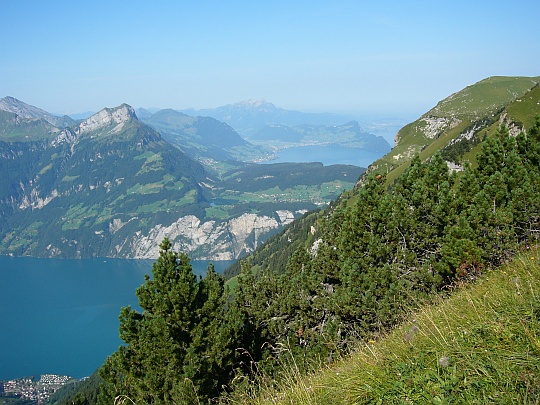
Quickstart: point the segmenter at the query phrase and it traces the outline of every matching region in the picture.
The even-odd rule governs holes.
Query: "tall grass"
[[[441,298],[433,305],[425,307],[411,314],[409,320],[378,341],[370,341],[363,344],[351,355],[305,378],[291,362],[283,379],[277,386],[275,381],[260,385],[243,397],[244,402],[258,404],[389,404],[397,403],[470,404],[516,403],[525,404],[540,403],[540,250],[536,247],[518,256],[508,265],[487,273],[475,283],[457,288],[445,299]]]

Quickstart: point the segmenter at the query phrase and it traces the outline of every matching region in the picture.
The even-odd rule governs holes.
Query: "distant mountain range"
[[[366,132],[362,129],[357,121],[351,121],[341,125],[324,126],[326,125],[305,125],[290,126],[273,124],[262,127],[254,134],[251,141],[259,145],[264,145],[270,148],[275,148],[281,145],[310,145],[314,144],[325,145],[337,145],[366,150],[374,152],[387,153],[391,148],[387,141],[381,136],[377,136]]]
[[[143,110],[137,110],[138,115],[142,121],[159,131],[164,139],[183,150],[191,156],[197,159],[212,159],[221,161],[234,160],[244,161],[249,160],[259,160],[268,154],[264,148],[253,145],[241,137],[232,127],[214,118],[201,116],[193,117],[171,109],[164,109],[153,114]]]
[[[192,258],[219,260],[236,258],[249,252],[283,226],[308,211],[327,204],[353,185],[364,169],[353,166],[325,166],[316,163],[260,165],[244,163],[234,157],[260,153],[260,149],[244,140],[228,125],[207,117],[191,117],[167,109],[144,117],[147,123],[139,120],[133,108],[126,104],[113,108],[106,108],[80,122],[54,115],[11,97],[0,99],[0,224],[0,254],[27,255],[46,257],[115,257],[156,258],[159,244],[166,235],[173,242],[176,250],[188,252]]]
[[[376,136],[362,129],[359,123],[349,116],[329,113],[307,113],[282,109],[264,100],[255,101],[249,100],[212,109],[198,110],[184,110],[183,112],[190,115],[202,115],[212,117],[226,123],[236,130],[244,139],[265,149],[269,152],[274,152],[285,147],[313,145],[338,145],[383,153],[387,152],[392,148],[382,136]]]
[[[283,125],[287,126],[306,125],[336,125],[351,121],[353,117],[345,115],[326,113],[309,113],[287,110],[277,107],[273,104],[264,100],[249,100],[223,106],[213,109],[189,110],[182,110],[185,114],[192,115],[209,116],[226,123],[232,127],[244,137],[251,138],[263,128],[268,125]]]
[[[285,110],[265,101],[247,101],[212,109],[195,111],[191,110],[180,111],[169,109],[153,112],[143,109],[138,109],[137,114],[139,118],[160,132],[164,138],[197,159],[229,159],[247,161],[263,161],[271,159],[283,148],[317,145],[339,145],[343,147],[360,149],[381,154],[388,152],[392,148],[383,137],[372,134],[362,129],[359,123],[354,120],[343,123],[348,117],[341,115],[324,113],[316,114]]]

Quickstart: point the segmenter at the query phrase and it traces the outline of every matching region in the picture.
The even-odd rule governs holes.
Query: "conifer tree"
[[[221,279],[210,266],[206,278],[199,283],[193,272],[188,256],[174,252],[170,240],[166,239],[160,244],[160,256],[152,266],[153,279],[146,275],[144,284],[136,290],[142,314],[128,307],[122,308],[120,316],[120,336],[126,345],[122,346],[108,358],[99,373],[105,382],[100,397],[101,403],[113,403],[115,398],[124,396],[137,403],[170,404],[190,404],[219,395],[221,385],[229,381],[232,370],[235,342],[229,338],[233,334],[228,328],[225,309],[226,297]]]

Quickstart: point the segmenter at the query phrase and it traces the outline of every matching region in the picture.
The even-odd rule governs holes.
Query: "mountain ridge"
[[[65,127],[73,124],[76,122],[68,116],[59,117],[49,113],[46,111],[23,102],[11,96],[6,96],[0,100],[0,110],[14,113],[22,118],[29,119],[44,119],[52,125],[59,127]]]
[[[436,106],[429,110],[416,120],[404,126],[396,133],[394,148],[385,156],[373,163],[369,171],[388,174],[389,181],[392,181],[407,168],[410,161],[416,154],[420,154],[421,158],[425,159],[432,155],[436,150],[445,148],[456,142],[460,143],[465,138],[479,137],[484,134],[492,136],[500,123],[505,122],[510,126],[516,135],[528,125],[534,119],[534,107],[529,103],[529,112],[525,112],[520,100],[528,95],[538,98],[537,88],[540,82],[540,76],[532,77],[520,77],[492,76],[460,90],[438,102]],[[469,158],[473,159],[472,153]]]
[[[248,139],[262,127],[273,124],[286,125],[290,126],[303,124],[318,125],[337,125],[355,118],[348,115],[327,113],[308,113],[285,109],[277,107],[272,103],[262,99],[260,100],[247,100],[210,109],[190,110],[180,110],[189,115],[200,115],[209,116],[218,120],[226,123],[232,127],[242,136]]]
[[[214,118],[201,116],[191,116],[172,109],[163,109],[152,114],[147,111],[143,113],[142,121],[159,131],[166,140],[183,150],[195,159],[234,160],[243,161],[250,157],[255,160],[267,154],[264,150],[251,144],[243,138],[229,125]]]

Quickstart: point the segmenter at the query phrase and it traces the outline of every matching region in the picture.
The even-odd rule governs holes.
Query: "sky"
[[[128,103],[134,107],[188,109],[212,108],[245,100],[264,99],[282,108],[302,111],[371,114],[421,115],[447,96],[489,76],[540,76],[540,0],[492,1],[387,1],[383,0],[349,1],[181,1],[95,0],[90,2],[54,1],[0,0],[0,97],[11,96],[56,114],[74,114]]]

